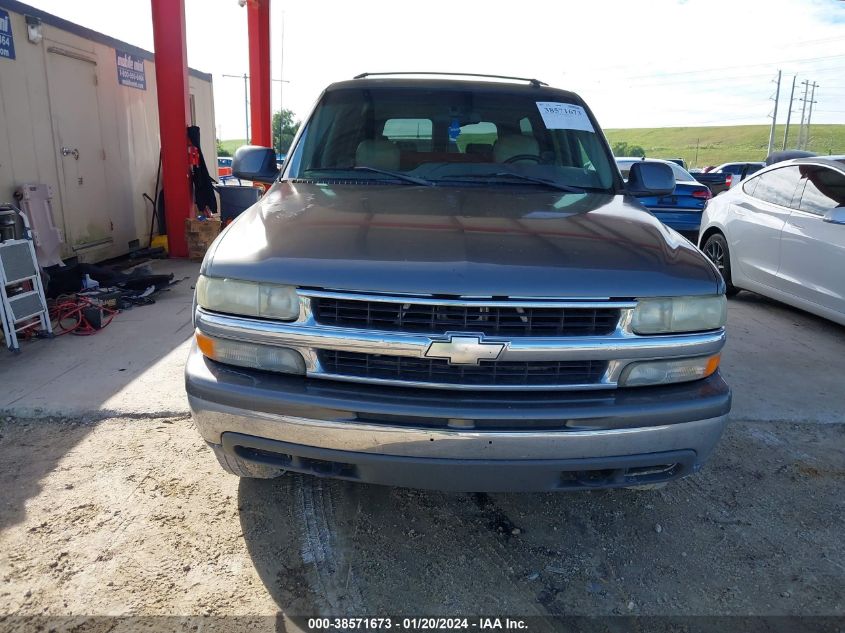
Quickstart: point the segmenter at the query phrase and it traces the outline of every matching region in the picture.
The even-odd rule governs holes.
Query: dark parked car
[[[713,196],[723,192],[730,188],[729,174],[723,173],[717,173],[713,171],[708,171],[704,172],[699,172],[691,174],[698,183],[707,186]]]
[[[764,162],[734,162],[732,163],[726,163],[716,167],[711,173],[723,173],[732,177],[727,180],[728,189],[737,180],[741,181],[763,168],[767,164]]]
[[[765,167],[775,163],[793,159],[804,158],[808,158],[817,156],[817,153],[801,150],[785,150],[781,151],[772,152],[766,159],[764,163]]]
[[[696,181],[694,177],[683,168],[672,162],[655,159],[617,158],[616,162],[626,182],[631,167],[634,163],[644,160],[651,162],[667,164],[672,170],[675,178],[675,188],[670,194],[662,196],[639,197],[639,202],[648,209],[660,220],[686,237],[693,243],[697,242],[702,212],[706,203],[712,196],[710,189]]]
[[[593,489],[657,484],[696,472],[712,452],[725,426],[731,395],[718,370],[726,317],[725,282],[704,255],[645,210],[633,196],[668,196],[676,186],[669,166],[650,162],[633,164],[624,184],[598,122],[579,96],[533,80],[393,77],[365,76],[328,86],[297,134],[280,177],[271,149],[241,148],[235,155],[234,174],[252,181],[276,181],[260,201],[230,224],[207,252],[196,287],[195,342],[186,365],[186,390],[196,425],[226,470],[244,477],[276,477],[287,471],[390,485],[470,491]]]
[[[726,163],[719,166],[705,168],[704,172],[698,172],[693,174],[694,178],[699,182],[706,185],[710,189],[713,197],[729,189],[738,182],[762,169],[765,163],[761,162],[736,162],[734,163]]]

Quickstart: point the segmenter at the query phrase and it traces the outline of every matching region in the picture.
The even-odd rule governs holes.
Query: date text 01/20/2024
[[[309,631],[338,630],[352,631],[361,630],[388,630],[395,629],[405,631],[471,630],[527,630],[528,626],[524,620],[518,619],[491,617],[468,618],[418,617],[393,618],[389,617],[372,617],[368,618],[310,618],[307,623]]]

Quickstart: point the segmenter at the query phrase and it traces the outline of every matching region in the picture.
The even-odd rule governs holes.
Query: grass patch
[[[233,155],[236,149],[243,145],[248,144],[248,141],[243,139],[231,139],[229,140],[223,140],[219,142],[221,146],[229,151]]]
[[[763,161],[766,156],[770,127],[762,125],[741,126],[691,127],[608,129],[604,130],[611,145],[617,142],[626,142],[630,145],[640,145],[648,157],[659,158],[683,158],[690,167],[700,167],[734,161]],[[812,125],[808,149],[820,154],[845,154],[845,125]],[[777,125],[775,136],[775,149],[779,150],[783,141],[784,125]],[[798,125],[791,124],[788,147],[794,147],[797,141]],[[696,161],[696,146],[698,142],[698,157]]]

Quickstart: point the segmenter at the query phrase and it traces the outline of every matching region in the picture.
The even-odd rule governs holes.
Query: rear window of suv
[[[525,177],[591,190],[615,191],[614,167],[607,146],[580,104],[549,103],[556,94],[471,88],[377,87],[332,89],[325,94],[307,123],[289,161],[288,177],[310,180],[396,182],[386,172],[418,177],[443,186],[491,183],[535,187]],[[502,174],[522,175],[522,180],[504,178]]]
[[[386,138],[402,147],[416,151],[430,151],[432,144],[432,121],[428,119],[404,119],[396,118],[385,121],[382,134]]]

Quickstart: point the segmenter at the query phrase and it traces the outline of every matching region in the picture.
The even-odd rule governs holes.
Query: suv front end
[[[298,136],[282,177],[257,204],[224,231],[206,255],[197,286],[196,339],[185,368],[188,398],[198,429],[226,470],[245,477],[273,477],[289,471],[387,485],[462,491],[575,490],[657,484],[696,472],[709,456],[722,433],[730,407],[731,393],[717,370],[725,336],[724,281],[702,254],[625,196],[607,144],[578,96],[539,86],[492,86],[475,82],[422,82],[368,80],[337,85],[323,100],[366,99],[375,104],[375,128],[385,133],[403,108],[391,105],[380,115],[379,89],[411,90],[414,106],[432,118],[430,139],[358,141],[357,159],[378,161],[378,167],[342,167],[315,114]],[[462,122],[479,139],[479,119],[495,121],[498,138],[489,151],[455,143]],[[549,102],[590,118],[555,136],[540,131],[562,119],[540,118]],[[513,138],[504,128],[524,114],[533,135],[539,140]],[[525,151],[537,151],[538,169],[510,166],[526,159]],[[304,169],[317,151],[334,166]],[[473,100],[450,97],[460,89],[477,97]],[[503,113],[512,91],[516,114]],[[572,185],[548,179],[563,173]],[[581,154],[559,150],[567,142]],[[435,110],[447,112],[440,126]]]

